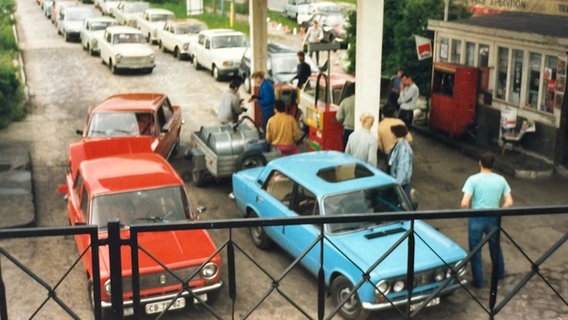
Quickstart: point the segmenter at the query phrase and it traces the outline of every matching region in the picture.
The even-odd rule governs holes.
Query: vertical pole
[[[324,318],[325,310],[325,276],[323,267],[324,259],[324,236],[323,232],[324,228],[324,225],[320,225],[320,267],[318,273],[318,319],[321,320]]]
[[[449,4],[450,0],[445,0],[444,13],[444,21],[447,21],[448,20],[449,10]]]
[[[1,259],[0,261],[0,320],[6,320],[8,319],[7,312],[7,303],[6,296],[5,287],[2,276]]]
[[[232,28],[234,27],[235,15],[234,0],[231,0],[230,3],[230,18],[229,20],[230,28]]]
[[[413,294],[414,282],[414,271],[415,249],[414,224],[414,218],[410,222],[410,233],[408,239],[408,244],[407,267],[407,279],[406,279],[408,291],[407,302],[407,309],[408,311],[407,316],[410,320],[411,308],[410,310],[411,302],[411,298]]]
[[[489,300],[490,318],[493,319],[494,317],[494,310],[496,302],[497,289],[498,283],[498,266],[497,261],[498,257],[497,252],[491,252],[492,270],[491,276],[490,295]],[[492,236],[496,238],[497,245],[500,246],[501,215],[497,217],[497,232]],[[491,239],[488,241],[491,242]]]
[[[142,317],[142,311],[140,307],[141,302],[140,289],[140,278],[139,255],[139,247],[138,238],[140,234],[136,231],[132,232],[131,230],[130,237],[130,244],[131,258],[132,274],[131,278],[133,297],[132,295],[133,305],[133,318],[138,319]]]
[[[108,240],[109,252],[110,270],[111,292],[111,319],[123,319],[123,306],[121,260],[121,253],[120,224],[119,220],[115,218],[108,221]]]
[[[232,229],[229,229],[229,242],[227,248],[228,271],[229,285],[229,295],[233,303],[234,308],[234,303],[236,299],[237,294],[236,275],[236,266],[235,261],[234,246],[232,236]]]

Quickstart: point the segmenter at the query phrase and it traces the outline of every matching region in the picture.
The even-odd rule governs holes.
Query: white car
[[[68,7],[60,11],[57,18],[57,28],[58,34],[63,35],[66,42],[73,40],[80,40],[80,32],[83,25],[83,21],[88,18],[95,17],[95,12],[91,8],[87,7]]]
[[[112,16],[116,19],[120,25],[124,25],[136,27],[137,19],[139,17],[144,13],[144,11],[150,8],[149,2],[137,1],[122,1],[114,8],[112,8],[111,12]]]
[[[190,57],[189,50],[190,42],[195,42],[200,31],[208,29],[208,27],[204,22],[194,19],[180,19],[178,20],[172,20],[166,21],[163,28],[157,31],[158,41],[159,47],[165,52],[172,52],[174,57],[180,59],[186,59]]]
[[[335,3],[331,2],[314,2],[314,3],[302,5],[298,6],[297,21],[298,25],[303,25],[303,23],[309,21],[312,16],[317,13],[341,13],[341,7]]]
[[[125,26],[111,26],[106,28],[104,36],[102,40],[99,44],[100,52],[100,56],[103,63],[108,65],[114,75],[122,69],[140,70],[151,73],[155,65],[155,55],[152,48],[146,42],[143,34],[136,28]]]
[[[101,16],[89,18],[84,20],[82,30],[81,28],[80,34],[81,44],[83,48],[88,51],[90,55],[95,55],[100,53],[99,43],[102,41],[105,31],[107,27],[117,25],[117,20],[111,17]]]
[[[298,13],[298,9],[300,6],[310,4],[315,2],[315,0],[288,0],[288,2],[284,7],[284,15],[294,20],[297,20]]]
[[[95,7],[100,9],[103,15],[112,15],[112,9],[117,7],[120,2],[121,1],[111,0],[95,0],[94,5]]]
[[[238,74],[238,70],[243,53],[248,46],[248,42],[245,35],[241,32],[229,29],[208,29],[200,32],[197,38],[197,41],[190,44],[190,53],[193,64],[196,69],[204,68],[211,71],[212,76],[218,81],[227,76],[234,76]]]
[[[150,8],[145,10],[142,16],[137,18],[136,27],[146,36],[146,40],[150,43],[157,43],[158,39],[157,34],[157,30],[163,29],[164,25],[167,20],[174,19],[175,17],[174,13],[169,10],[157,8]]]

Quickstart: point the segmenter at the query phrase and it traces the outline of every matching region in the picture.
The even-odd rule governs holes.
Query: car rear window
[[[325,168],[318,171],[317,176],[324,180],[328,182],[339,182],[368,177],[375,175],[369,169],[362,165],[357,163],[352,164],[342,165],[333,167]]]

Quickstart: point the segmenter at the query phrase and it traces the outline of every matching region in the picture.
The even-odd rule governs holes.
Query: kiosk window
[[[555,93],[555,84],[557,76],[557,71],[558,58],[554,56],[546,56],[545,60],[545,64],[543,78],[544,82],[542,86],[544,90],[542,97],[542,104],[540,107],[540,111],[543,111],[551,113],[553,112]]]
[[[509,60],[509,49],[500,47],[498,50],[498,63],[497,68],[496,91],[496,98],[505,99],[506,92],[507,88],[507,79]]]
[[[472,42],[466,42],[465,61],[466,65],[471,66],[475,66],[475,50],[476,44]]]
[[[454,93],[454,85],[455,73],[439,70],[434,70],[433,89],[433,93],[442,95],[452,97]]]
[[[462,42],[461,40],[453,39],[452,40],[452,49],[451,62],[454,63],[461,63],[461,50]]]
[[[522,81],[523,73],[523,60],[524,52],[521,50],[513,50],[512,52],[511,81],[509,96],[508,101],[514,104],[520,104],[520,97]]]

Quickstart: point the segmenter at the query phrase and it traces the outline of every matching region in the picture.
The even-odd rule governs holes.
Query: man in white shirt
[[[223,93],[220,104],[219,108],[218,119],[222,124],[232,123],[236,123],[240,114],[246,110],[240,106],[243,101],[240,97],[238,91],[241,84],[240,80],[233,80],[229,85],[229,89]]]
[[[414,111],[416,107],[418,101],[419,95],[419,90],[417,86],[413,81],[411,75],[404,73],[401,78],[401,86],[400,88],[398,102],[400,106],[399,114],[399,118],[405,123],[406,127],[410,130],[412,126]]]
[[[319,43],[323,40],[324,36],[324,34],[323,29],[319,27],[318,22],[315,18],[312,22],[312,26],[309,27],[306,32],[303,44],[303,47],[306,48],[306,45],[313,43]],[[318,65],[319,67],[319,52],[315,51],[316,56],[315,58]],[[314,51],[310,51],[310,57],[313,58],[313,55]]]

